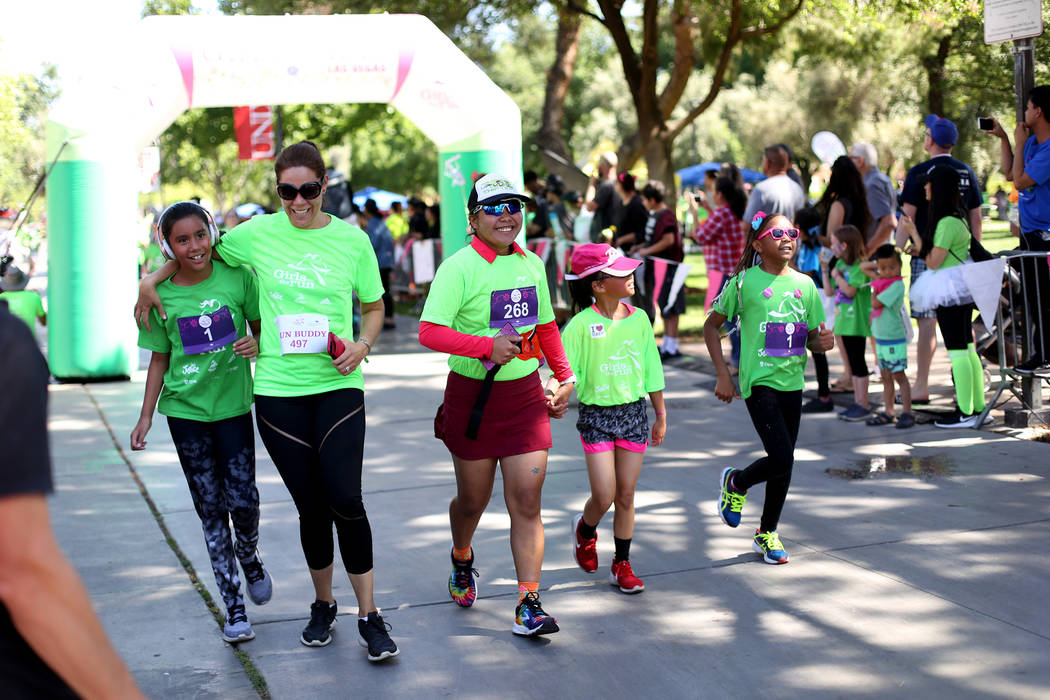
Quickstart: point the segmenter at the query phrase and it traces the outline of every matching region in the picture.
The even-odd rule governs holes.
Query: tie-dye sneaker
[[[534,636],[555,633],[559,631],[557,621],[554,617],[550,616],[542,609],[539,597],[536,592],[528,592],[517,606],[515,612],[515,620],[512,630],[514,634],[525,636]]]
[[[469,607],[473,605],[478,595],[478,586],[476,580],[478,573],[473,567],[474,557],[471,549],[471,559],[466,562],[461,562],[451,555],[453,569],[450,575],[448,584],[450,596],[456,604],[462,607]]]

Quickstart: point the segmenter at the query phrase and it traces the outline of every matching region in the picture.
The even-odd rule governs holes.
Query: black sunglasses
[[[310,181],[298,187],[285,183],[278,183],[276,189],[278,195],[282,200],[291,201],[301,194],[304,199],[309,200],[316,199],[322,193],[322,183],[315,181]]]

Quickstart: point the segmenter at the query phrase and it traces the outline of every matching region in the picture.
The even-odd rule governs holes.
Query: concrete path
[[[1050,565],[1042,550],[1050,520],[1048,445],[1015,438],[1010,431],[939,430],[927,424],[908,431],[844,423],[831,414],[804,416],[792,486],[779,529],[792,563],[777,567],[764,564],[750,549],[764,488],[752,489],[740,529],[724,527],[715,512],[718,475],[726,465],[744,466],[761,453],[743,402],[726,406],[713,398],[714,377],[674,366],[667,367],[669,431],[666,444],[649,452],[639,485],[632,563],[648,587],[641,595],[625,596],[607,583],[612,546],[611,513],[599,527],[600,570],[589,575],[576,568],[570,552],[570,522],[587,497],[588,485],[573,415],[556,422],[542,509],[548,543],[541,586],[544,608],[559,619],[562,632],[536,641],[511,635],[515,587],[500,480],[474,542],[482,596],[471,610],[458,609],[448,598],[448,503],[455,489],[449,454],[431,432],[446,373],[443,358],[416,345],[412,320],[400,318],[398,331],[384,335],[367,368],[366,501],[375,541],[376,597],[403,653],[384,665],[369,664],[357,642],[353,596],[345,575],[337,574],[338,621],[330,647],[306,648],[297,641],[313,600],[292,503],[262,444],[258,444],[258,480],[262,501],[261,552],[276,582],[274,599],[264,607],[247,606],[257,638],[240,646],[275,698],[388,697],[553,698],[596,695],[613,698],[917,696],[1043,698],[1050,651],[1050,614],[1045,605]],[[126,446],[142,400],[142,372],[132,382],[52,387],[52,429],[58,492],[51,505],[60,539],[86,581],[109,632],[145,690],[156,698],[251,697],[251,682],[157,526],[129,470],[126,457],[204,585],[218,599],[199,526],[162,416],[156,419],[146,452],[131,453]]]

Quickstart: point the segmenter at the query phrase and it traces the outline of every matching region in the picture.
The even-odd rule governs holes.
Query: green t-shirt
[[[646,315],[633,307],[627,317],[617,320],[608,319],[597,312],[593,306],[575,315],[562,331],[562,342],[576,378],[576,390],[580,402],[591,405],[612,406],[634,402],[651,392],[664,390],[665,385],[663,371],[651,323]]]
[[[842,273],[848,283],[857,289],[855,296],[847,302],[839,303],[836,308],[836,315],[834,329],[835,335],[871,337],[870,325],[871,299],[870,279],[861,269],[861,261],[855,261],[852,265],[848,265],[842,260],[838,260],[835,267]]]
[[[246,322],[259,319],[258,290],[254,275],[245,268],[233,268],[219,261],[213,261],[213,270],[208,279],[191,286],[175,285],[170,278],[159,284],[156,288],[167,314],[167,320],[162,322],[155,308],[151,312],[151,331],[142,326],[139,331],[138,347],[160,353],[170,353],[170,360],[158,406],[160,414],[191,420],[212,422],[242,415],[250,410],[252,399],[252,380],[249,360],[233,352],[232,343],[246,334]]]
[[[905,286],[902,280],[897,280],[875,297],[883,304],[881,313],[870,320],[872,334],[877,340],[892,341],[904,339],[908,336],[901,311],[905,296]]]
[[[507,326],[524,337],[538,324],[547,323],[554,320],[544,266],[539,257],[525,249],[508,255],[497,255],[490,264],[472,245],[468,245],[443,261],[437,270],[420,320],[441,325],[468,335],[495,337],[507,333]],[[539,368],[539,360],[532,358],[525,360],[515,357],[496,373],[495,381],[509,381],[527,376]],[[451,355],[448,362],[450,370],[470,378],[483,379],[488,371],[480,359]]]
[[[156,270],[164,264],[166,260],[159,245],[155,242],[151,241],[148,245],[141,249],[140,254],[140,265],[144,265],[149,273]]]
[[[408,230],[408,223],[402,215],[391,214],[384,220],[394,240],[396,241],[402,237]]]
[[[20,318],[35,332],[37,319],[46,316],[39,293],[31,290],[20,290],[0,293],[0,298],[8,303],[9,311],[14,315]]]
[[[304,396],[346,388],[364,389],[360,366],[348,375],[340,374],[327,352],[327,335],[331,332],[342,338],[352,338],[352,300],[354,292],[364,303],[379,301],[383,293],[376,257],[367,233],[333,216],[327,225],[318,229],[299,229],[293,226],[283,211],[274,214],[256,216],[240,224],[222,237],[217,249],[223,259],[233,265],[249,265],[257,272],[260,291],[261,333],[259,357],[256,364],[255,393],[266,396]]]
[[[819,292],[810,277],[789,268],[783,275],[771,275],[755,265],[729,280],[713,306],[713,310],[728,317],[740,314],[741,351],[739,381],[742,398],[749,398],[753,384],[758,384],[782,391],[794,391],[803,389],[808,332],[819,327],[825,318]]]
[[[952,216],[946,216],[939,221],[935,230],[933,241],[933,245],[949,251],[939,269],[946,269],[960,264],[968,258],[971,234],[967,226],[962,219]]]

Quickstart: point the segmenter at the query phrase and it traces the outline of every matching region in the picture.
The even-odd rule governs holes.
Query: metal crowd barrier
[[[1046,295],[1050,293],[1046,283],[1046,274],[1039,274],[1038,269],[1048,265],[1047,252],[1008,251],[998,254],[1006,260],[1003,283],[995,320],[994,337],[997,346],[1000,378],[993,397],[987,404],[976,426],[980,427],[1005,390],[1009,390],[1021,403],[1023,408],[1035,415],[1044,423],[1050,423],[1049,417],[1043,407],[1041,394],[1043,378],[1019,372],[1015,368],[1037,353],[1043,358],[1050,358],[1044,339],[1050,330],[1033,331],[1042,321],[1046,307],[1050,302]]]

